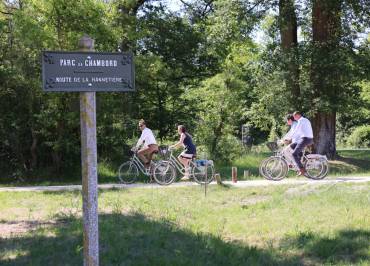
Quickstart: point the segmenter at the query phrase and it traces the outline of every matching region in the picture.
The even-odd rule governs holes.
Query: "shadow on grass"
[[[370,231],[352,230],[341,231],[333,238],[327,238],[311,233],[302,233],[297,236],[284,239],[279,247],[264,249],[251,246],[236,241],[228,242],[217,236],[180,229],[173,223],[164,219],[157,221],[151,220],[140,214],[136,213],[131,215],[117,214],[105,214],[99,216],[100,242],[100,265],[300,265],[305,264],[302,258],[319,263],[354,263],[369,260]],[[82,229],[81,220],[72,217],[55,222],[47,227],[42,227],[23,236],[12,236],[8,238],[0,238],[0,265],[79,265],[83,264]],[[303,255],[293,255],[292,250]]]
[[[308,258],[319,264],[329,263],[330,264],[350,264],[364,262],[370,263],[370,231],[366,230],[354,230],[346,229],[338,232],[332,237],[324,237],[311,232],[305,233],[301,233],[297,236],[292,238],[288,238],[282,241],[281,245],[284,249],[288,249],[290,250],[295,249],[300,251],[306,259]]]
[[[189,231],[179,229],[176,225],[166,220],[157,221],[149,220],[144,216],[139,214],[128,215],[116,214],[100,215],[99,225],[100,229],[100,259],[101,265],[288,265],[298,264],[299,260],[275,256],[272,251],[265,250],[254,247],[249,247],[237,242],[227,243],[220,238],[206,234],[195,234]],[[82,241],[82,230],[81,220],[71,219],[57,226],[37,230],[25,236],[12,237],[5,239],[0,239],[0,265],[23,265],[27,264],[38,265],[81,265],[83,260]],[[3,257],[7,254],[7,259]]]
[[[368,151],[362,151],[360,152],[362,153],[358,152],[355,154],[348,154],[344,153],[337,156],[335,160],[331,161],[330,162],[330,171],[331,173],[342,174],[348,174],[368,172],[370,171],[370,152]],[[352,156],[350,157],[343,157],[345,156]]]

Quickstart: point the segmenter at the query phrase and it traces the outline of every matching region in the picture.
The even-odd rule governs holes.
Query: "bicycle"
[[[261,162],[259,170],[260,174],[267,179],[277,181],[281,180],[287,176],[289,170],[295,171],[299,170],[295,164],[290,158],[286,158],[282,150],[278,148],[278,145],[271,145],[271,142],[270,145],[266,145],[274,152],[274,155],[267,158]],[[301,160],[306,170],[306,177],[311,179],[318,180],[325,178],[328,174],[329,168],[327,157],[325,155],[315,154],[307,154],[304,152]]]
[[[212,160],[195,160],[195,155],[192,160],[190,160],[189,164],[190,174],[190,178],[192,178],[199,184],[208,184],[213,181],[214,177],[214,165]],[[176,173],[176,170],[183,175],[186,173],[185,168],[177,158],[173,154],[173,150],[169,149],[168,148],[167,153],[169,152],[168,160],[164,160],[159,162],[154,168],[153,175],[154,178],[158,183],[157,179],[161,177],[162,173],[165,173],[169,169],[173,169]],[[175,176],[171,181],[171,184],[175,180]]]
[[[139,175],[139,171],[146,176],[149,176],[152,181],[153,171],[157,163],[153,161],[150,162],[149,168],[146,168],[137,155],[137,152],[134,152],[130,160],[121,164],[118,170],[118,177],[121,183],[127,184],[131,184],[135,182]],[[175,178],[176,172],[172,169],[166,169],[166,172],[161,173],[162,180],[161,181],[157,178],[153,178],[157,183],[161,185],[165,185],[170,184],[165,180],[171,180]]]

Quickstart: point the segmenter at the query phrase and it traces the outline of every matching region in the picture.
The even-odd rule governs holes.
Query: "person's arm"
[[[292,138],[292,134],[294,130],[294,129],[292,126],[289,131],[287,133],[282,139],[285,141],[286,140],[291,140]]]
[[[178,146],[183,144],[185,137],[186,137],[184,133],[183,132],[180,136],[180,140],[176,143],[175,144],[170,146],[170,150],[171,149],[178,147]]]

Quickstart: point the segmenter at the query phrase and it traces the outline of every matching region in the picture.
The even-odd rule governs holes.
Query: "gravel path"
[[[233,187],[256,187],[274,185],[285,185],[308,184],[324,184],[347,183],[357,183],[370,182],[370,176],[366,176],[358,177],[352,176],[354,177],[340,177],[329,179],[320,180],[298,179],[294,179],[290,178],[279,181],[259,180],[239,181],[237,183],[233,183],[230,181],[224,181],[223,184]],[[33,192],[41,191],[39,192],[48,191],[68,191],[81,190],[83,186],[79,185],[67,185],[65,186],[40,186],[18,187],[0,187],[0,192],[23,192],[27,191],[30,192],[35,191]],[[129,185],[117,184],[100,184],[98,189],[111,189],[116,188],[116,189],[139,188],[161,188],[176,187],[195,186],[199,185],[194,182],[179,182],[171,184],[170,186],[161,186],[157,184],[153,183],[147,184],[133,184]],[[212,181],[211,185],[215,185],[216,183]]]

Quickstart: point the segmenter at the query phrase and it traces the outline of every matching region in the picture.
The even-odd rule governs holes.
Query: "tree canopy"
[[[41,87],[40,55],[43,50],[77,50],[78,39],[85,33],[95,39],[96,51],[118,52],[131,50],[135,55],[137,92],[129,94],[119,93],[98,93],[97,98],[97,126],[99,159],[117,161],[138,135],[137,120],[143,117],[162,142],[176,139],[176,124],[185,124],[202,150],[208,151],[215,159],[226,161],[237,155],[241,148],[241,125],[248,125],[255,144],[261,143],[284,133],[286,129],[284,118],[287,113],[300,110],[313,122],[316,152],[335,157],[337,143],[343,143],[356,127],[370,124],[369,90],[370,86],[370,6],[366,0],[188,0],[178,1],[178,10],[172,10],[162,0],[86,0],[82,1],[56,0],[3,0],[0,5],[0,168],[12,175],[44,168],[57,172],[78,167],[80,163],[80,143],[78,93],[44,93]]]

